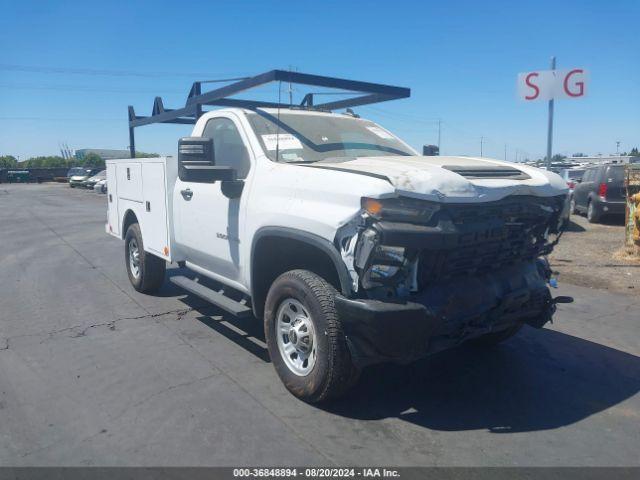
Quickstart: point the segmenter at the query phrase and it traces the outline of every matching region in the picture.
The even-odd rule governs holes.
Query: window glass
[[[611,182],[622,183],[624,179],[624,168],[621,164],[620,166],[613,166],[608,168],[607,177],[607,182]]]
[[[250,162],[248,152],[235,124],[232,120],[225,118],[215,118],[208,121],[203,132],[203,137],[212,138],[214,146],[215,166],[228,166],[236,169],[238,179],[244,179],[248,174],[250,167]]]
[[[593,181],[594,177],[595,169],[591,168],[586,171],[583,178],[583,182],[586,182]]]
[[[578,169],[574,169],[572,170],[568,170],[567,174],[569,179],[574,180],[578,180],[582,178],[584,174],[585,170]]]
[[[273,161],[299,163],[326,162],[344,162],[357,157],[370,156],[406,156],[415,154],[394,135],[370,121],[351,117],[311,113],[279,113],[260,110],[255,113],[248,113],[247,117],[267,157]]]

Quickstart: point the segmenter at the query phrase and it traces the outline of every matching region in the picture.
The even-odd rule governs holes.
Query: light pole
[[[546,162],[547,168],[550,168],[551,164],[552,151],[553,131],[554,101],[553,96],[548,103],[548,127],[547,150],[547,155]],[[556,66],[556,58],[554,55],[551,59],[551,70],[555,72]]]

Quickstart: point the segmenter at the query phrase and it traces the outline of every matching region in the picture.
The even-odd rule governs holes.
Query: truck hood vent
[[[469,179],[499,179],[522,180],[530,179],[531,177],[525,173],[515,168],[504,166],[474,166],[444,165],[441,167]]]

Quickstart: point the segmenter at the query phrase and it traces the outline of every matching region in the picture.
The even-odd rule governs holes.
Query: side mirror
[[[216,181],[232,181],[236,179],[236,172],[232,167],[224,166],[215,166],[215,158],[213,141],[211,138],[191,137],[184,137],[179,140],[178,151],[178,171],[180,180],[202,183],[213,183]]]

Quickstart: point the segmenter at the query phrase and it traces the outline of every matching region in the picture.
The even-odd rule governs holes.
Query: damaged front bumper
[[[353,361],[359,367],[387,361],[406,363],[436,352],[453,347],[467,340],[492,332],[500,331],[515,325],[526,323],[539,329],[550,320],[555,310],[555,304],[547,287],[548,269],[544,260],[534,260],[476,277],[457,278],[433,284],[403,302],[397,302],[369,299],[349,299],[342,296],[337,297],[336,304]]]

